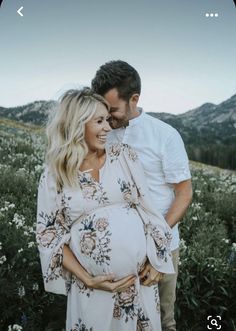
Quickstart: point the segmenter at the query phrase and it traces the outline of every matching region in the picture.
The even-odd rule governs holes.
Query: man
[[[159,288],[161,309],[162,327],[162,331],[176,331],[176,326],[174,315],[174,309],[176,285],[178,268],[179,242],[178,223],[182,218],[192,199],[191,175],[190,174],[187,155],[184,146],[183,142],[178,132],[171,126],[161,121],[146,114],[142,109],[137,107],[141,90],[141,81],[139,75],[135,69],[127,63],[123,61],[110,61],[99,68],[92,82],[92,88],[99,94],[105,97],[111,106],[110,110],[111,116],[110,124],[114,130],[108,135],[109,143],[120,142],[128,144],[136,150],[145,171],[150,192],[153,200],[157,207],[161,212],[172,229],[172,235],[173,237],[171,246],[173,263],[175,268],[176,274],[172,275],[164,275],[162,280],[148,262],[144,270],[140,276],[144,285],[153,285],[159,281]]]

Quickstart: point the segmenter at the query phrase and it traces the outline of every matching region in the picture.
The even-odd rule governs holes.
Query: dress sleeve
[[[133,197],[135,206],[143,222],[147,241],[147,256],[151,264],[157,271],[170,274],[174,274],[175,273],[171,257],[170,243],[172,238],[171,229],[160,212],[157,209],[152,202],[151,199],[146,181],[145,174],[137,155],[136,152],[127,145],[123,145],[123,154],[126,165],[129,169],[134,184],[133,191]]]
[[[173,132],[167,140],[165,146],[163,150],[163,159],[162,157],[163,165],[163,169],[165,177],[166,182],[172,184],[179,183],[183,181],[191,178],[191,174],[190,174],[188,157],[185,148],[183,141],[180,135],[177,130],[173,130]]]
[[[45,291],[66,295],[66,286],[70,279],[70,273],[63,268],[62,263],[63,255],[62,253],[64,244],[68,244],[70,240],[70,227],[66,217],[66,208],[63,204],[63,194],[57,192],[56,183],[53,177],[47,168],[46,168],[40,179],[38,191],[37,217],[36,238],[40,255]]]

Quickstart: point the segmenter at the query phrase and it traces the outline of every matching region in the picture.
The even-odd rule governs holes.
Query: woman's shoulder
[[[114,143],[109,146],[108,149],[108,154],[112,162],[113,161],[119,159],[120,157],[125,158],[123,157],[127,158],[127,156],[130,160],[135,161],[138,159],[138,156],[134,149],[130,146],[130,145],[119,142],[118,143]]]
[[[55,176],[54,176],[52,171],[48,165],[46,164],[45,163],[42,167],[42,172],[39,181],[39,187],[46,186],[55,189],[56,187],[56,183]]]
[[[49,166],[45,163],[42,165],[41,177],[40,175],[40,180],[41,180],[49,179],[47,178],[52,176],[52,171],[51,171]]]

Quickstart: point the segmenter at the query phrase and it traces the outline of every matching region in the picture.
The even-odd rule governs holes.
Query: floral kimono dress
[[[141,286],[137,276],[136,283],[123,292],[113,293],[87,288],[84,283],[64,269],[62,265],[62,250],[64,244],[68,244],[82,266],[92,275],[100,275],[110,273],[115,273],[117,279],[133,274],[138,275],[147,258],[155,269],[164,273],[175,273],[171,261],[170,244],[171,236],[169,227],[163,217],[152,206],[145,180],[145,176],[136,154],[128,145],[118,143],[109,147],[106,152],[106,161],[99,174],[99,181],[95,180],[88,171],[78,173],[79,189],[64,187],[61,192],[57,192],[55,180],[47,167],[41,177],[38,194],[37,233],[37,239],[40,255],[44,282],[46,291],[68,295],[67,310],[66,331],[161,331],[158,286]]]

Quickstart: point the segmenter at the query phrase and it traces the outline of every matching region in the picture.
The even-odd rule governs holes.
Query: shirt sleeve
[[[170,245],[172,237],[171,233],[171,229],[161,214],[153,205],[146,182],[145,174],[137,155],[136,152],[127,145],[124,144],[123,153],[126,164],[131,174],[134,183],[133,192],[133,202],[143,222],[146,237],[147,249],[147,256],[151,264],[157,271],[165,273],[173,274],[175,273],[172,261]]]
[[[40,255],[40,258],[43,276],[45,291],[66,295],[66,285],[70,280],[70,273],[65,270],[62,265],[63,254],[63,248],[64,244],[68,244],[70,240],[70,228],[67,221],[65,213],[65,207],[62,202],[63,200],[62,194],[57,193],[56,183],[53,177],[50,173],[46,168],[40,179],[38,191],[37,217],[36,238]]]
[[[191,178],[191,174],[190,174],[188,157],[185,148],[183,141],[178,131],[174,129],[173,133],[170,136],[167,140],[163,152],[163,169],[166,182],[171,184],[178,183]]]

